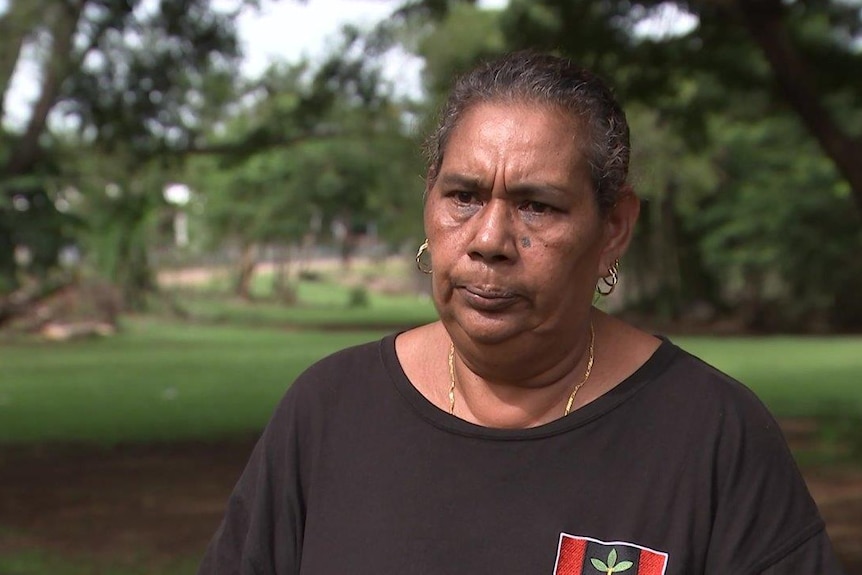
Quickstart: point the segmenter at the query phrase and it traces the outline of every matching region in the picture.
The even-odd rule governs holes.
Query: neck
[[[449,398],[451,411],[458,417],[484,426],[502,428],[525,428],[544,424],[560,417],[582,404],[576,398],[581,386],[588,386],[593,360],[595,334],[591,320],[587,319],[586,328],[578,331],[580,335],[574,342],[571,338],[562,342],[565,347],[556,356],[547,354],[548,347],[541,347],[543,357],[555,360],[542,363],[535,362],[536,348],[532,346],[519,346],[519,353],[510,353],[506,350],[497,350],[493,354],[484,349],[452,345]]]

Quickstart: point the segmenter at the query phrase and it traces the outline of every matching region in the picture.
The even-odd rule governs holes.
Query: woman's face
[[[468,110],[452,132],[436,179],[428,190],[425,209],[425,227],[432,255],[434,300],[441,317],[454,338],[465,335],[476,344],[497,344],[523,335],[563,337],[582,331],[591,305],[596,279],[607,272],[609,225],[599,214],[590,178],[590,168],[581,151],[585,146],[582,132],[574,122],[552,107],[516,104],[485,103]]]

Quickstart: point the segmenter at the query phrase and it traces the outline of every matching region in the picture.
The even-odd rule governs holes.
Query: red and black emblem
[[[595,539],[569,535],[561,532],[554,575],[664,575],[668,560],[668,554],[626,542],[606,542]]]

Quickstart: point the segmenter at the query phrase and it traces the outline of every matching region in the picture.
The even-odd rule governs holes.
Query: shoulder
[[[629,425],[645,431],[638,441],[656,441],[665,450],[679,454],[708,474],[704,479],[712,478],[722,482],[736,470],[757,473],[767,470],[770,462],[780,461],[783,468],[795,470],[795,465],[777,422],[762,401],[744,384],[665,339],[650,359],[626,382],[612,392],[625,399],[620,405],[621,417]]]
[[[687,442],[692,449],[690,462],[704,471],[715,498],[714,539],[711,543],[711,560],[724,567],[733,566],[728,572],[757,572],[783,557],[823,528],[822,521],[776,420],[759,398],[744,384],[689,353],[676,347],[665,368],[655,380],[657,390],[676,419],[677,430],[690,436]]]
[[[299,374],[289,386],[277,404],[267,426],[267,431],[276,430],[276,436],[290,430],[297,432],[317,427],[332,416],[340,405],[350,401],[350,395],[360,394],[370,381],[375,381],[384,370],[382,358],[384,348],[392,345],[390,340],[394,334],[378,340],[347,347],[316,361]]]
[[[694,355],[666,340],[660,349],[665,354],[665,360],[653,380],[657,392],[675,408],[693,412],[699,417],[706,417],[705,422],[714,421],[729,425],[751,425],[772,428],[776,427],[775,420],[759,397],[745,384]]]
[[[364,382],[378,377],[385,369],[383,357],[386,349],[392,346],[395,335],[389,335],[381,339],[348,347],[333,353],[313,363],[298,376],[287,391],[284,398],[284,402],[301,404],[305,408],[310,408],[316,405],[322,407],[340,399],[343,395],[351,390],[362,386]]]
[[[384,338],[348,347],[335,352],[315,362],[299,375],[295,383],[301,387],[313,381],[315,385],[319,385],[338,380],[346,374],[359,374],[366,370],[379,367],[381,360],[382,351],[385,345],[391,345],[391,340],[395,335],[389,335]]]
[[[379,381],[379,374],[384,371],[381,358],[382,352],[391,336],[382,339],[345,348],[315,362],[299,375],[279,401],[262,435],[258,448],[267,454],[265,459],[277,459],[276,454],[292,450],[291,458],[298,461],[304,461],[315,454],[320,449],[329,430],[341,421],[341,415],[353,409],[362,398],[368,395],[367,389],[374,387],[369,382]]]
[[[772,473],[779,468],[796,475],[795,463],[776,419],[759,397],[748,387],[736,379],[688,352],[666,341],[663,347],[670,346],[669,357],[663,370],[654,378],[651,393],[652,402],[661,414],[674,420],[677,431],[689,435],[702,451],[701,457],[711,457],[714,465],[720,466],[722,471],[719,477],[732,478],[735,471],[744,474],[750,479],[752,475]]]

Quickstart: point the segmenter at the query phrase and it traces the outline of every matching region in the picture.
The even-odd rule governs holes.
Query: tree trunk
[[[852,137],[843,131],[823,106],[809,67],[795,49],[785,27],[783,18],[785,10],[781,0],[734,0],[734,6],[750,35],[759,47],[769,63],[782,94],[801,119],[809,132],[815,137],[827,156],[831,159],[839,172],[849,183],[860,215],[862,215],[862,139]]]
[[[290,278],[291,256],[292,248],[289,246],[277,246],[275,250],[276,256],[272,287],[273,295],[279,302],[290,305],[295,304],[297,299],[296,291],[290,284]]]
[[[9,87],[26,38],[40,21],[39,19],[44,3],[36,0],[10,0],[6,13],[0,19],[0,119],[5,115],[4,102]]]
[[[257,265],[257,250],[255,244],[248,244],[243,247],[240,257],[237,280],[235,286],[235,294],[241,298],[247,300],[251,299],[251,284]]]
[[[50,54],[45,65],[40,92],[23,136],[14,149],[5,170],[7,176],[27,173],[39,158],[39,139],[45,128],[49,114],[56,103],[62,83],[71,71],[71,57],[74,38],[85,2],[77,2],[53,2],[48,17],[52,19],[51,32],[52,39]]]
[[[124,271],[121,276],[123,281],[121,288],[126,308],[135,311],[145,311],[148,305],[147,296],[155,292],[156,287],[145,244],[138,241],[129,246],[128,260],[123,263]]]

